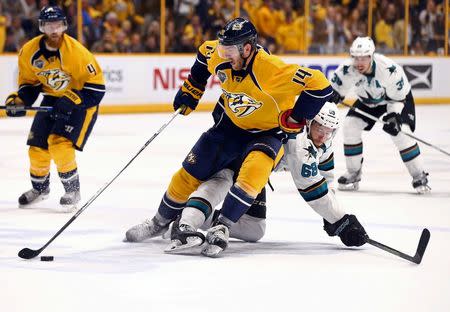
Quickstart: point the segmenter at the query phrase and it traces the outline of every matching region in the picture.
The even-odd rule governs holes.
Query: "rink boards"
[[[147,54],[139,55],[108,55],[104,54],[96,56],[103,69],[107,87],[107,93],[102,103],[102,112],[147,112],[170,111],[173,98],[182,82],[188,75],[195,58],[194,54],[170,55]],[[450,89],[446,83],[447,74],[450,70],[450,58],[442,57],[392,57],[396,61],[402,65],[413,88],[413,93],[418,104],[441,103],[450,103]],[[0,78],[0,98],[4,99],[11,92],[17,89],[17,57],[13,55],[2,55],[0,59],[0,67],[2,71]],[[321,70],[330,78],[337,67],[346,57],[326,56],[316,57],[282,56],[287,63],[295,63]],[[219,80],[214,76],[209,79],[199,110],[209,110],[217,99],[221,92]]]

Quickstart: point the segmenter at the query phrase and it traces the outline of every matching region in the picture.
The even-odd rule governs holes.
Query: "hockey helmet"
[[[311,136],[311,132],[312,124],[315,123],[317,124],[317,131],[321,132],[325,135],[327,140],[333,138],[339,127],[340,123],[339,112],[337,107],[335,103],[327,101],[320,110],[314,118],[307,123],[308,127],[308,135]]]
[[[257,43],[257,31],[254,25],[249,21],[243,18],[239,17],[228,22],[221,31],[218,32],[219,46],[218,51],[220,56],[224,58],[226,52],[232,52],[234,48],[234,50],[242,56],[243,52],[244,45],[248,43],[252,46],[252,49],[256,49]]]
[[[67,20],[65,15],[62,9],[57,6],[45,6],[40,12],[38,20],[39,24],[39,30],[43,33],[51,32],[54,31],[58,31],[63,32],[67,30]]]
[[[372,57],[375,51],[375,46],[373,41],[372,38],[368,37],[357,37],[353,42],[350,48],[350,55],[354,57],[366,56],[370,56]]]

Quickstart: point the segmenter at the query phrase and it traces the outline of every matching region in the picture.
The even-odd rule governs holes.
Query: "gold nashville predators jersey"
[[[19,71],[18,82],[19,88],[25,85],[41,85],[43,94],[59,97],[63,95],[64,91],[72,89],[80,90],[84,87],[86,83],[92,88],[100,87],[104,89],[104,77],[101,69],[93,55],[79,42],[65,33],[61,47],[56,51],[48,51],[45,47],[44,36],[42,35],[35,37],[25,44],[19,53]]]
[[[266,52],[262,48],[258,48],[257,52],[245,69],[238,71],[232,70],[230,62],[219,56],[216,49],[218,41],[206,41],[199,49],[199,56],[197,60],[207,66],[209,73],[217,75],[220,81],[223,92],[221,96],[226,114],[236,126],[251,131],[269,130],[278,127],[278,116],[281,111],[293,108],[297,97],[303,92],[309,90],[320,90],[329,88],[330,84],[322,72],[293,64],[286,64],[279,58]]]

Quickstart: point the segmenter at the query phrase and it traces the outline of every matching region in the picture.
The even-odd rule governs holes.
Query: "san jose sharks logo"
[[[59,69],[50,69],[37,73],[39,74],[36,75],[45,77],[47,83],[46,84],[51,88],[56,91],[60,91],[66,89],[66,88],[69,84],[71,79],[70,75]]]
[[[245,117],[251,114],[262,106],[262,102],[257,101],[244,93],[230,93],[223,90],[223,92],[227,98],[229,107],[234,114],[238,117]]]
[[[308,154],[307,153],[308,159],[312,157],[314,160],[317,156],[317,151],[313,146],[311,142],[310,145],[306,148],[302,148],[309,153]]]

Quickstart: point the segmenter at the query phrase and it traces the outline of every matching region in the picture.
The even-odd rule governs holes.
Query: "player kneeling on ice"
[[[332,103],[326,103],[319,113],[313,120],[308,122],[307,130],[296,137],[292,137],[285,145],[286,154],[277,167],[277,171],[289,170],[300,193],[307,203],[324,218],[324,229],[331,236],[338,235],[346,246],[362,246],[366,241],[366,232],[355,216],[347,214],[341,209],[335,197],[334,192],[329,192],[328,183],[332,183],[334,166],[332,144],[332,139],[339,125],[339,118],[336,105]],[[212,213],[208,213],[223,200],[233,183],[234,172],[229,169],[224,169],[199,186],[197,190],[191,195],[182,213],[181,218],[176,221],[171,234],[172,243],[167,247],[166,252],[184,252],[190,249],[192,245],[189,241],[205,240],[200,232],[178,230],[183,225],[192,228],[200,228],[205,230],[219,226],[221,218],[228,218],[226,211],[216,210]],[[251,206],[239,220],[228,228],[219,236],[213,236],[214,230],[208,230],[206,242],[201,246],[203,255],[215,257],[227,248],[229,237],[251,242],[259,241],[265,235],[266,221],[265,189],[262,190]],[[166,224],[165,228],[158,224],[157,215],[144,226],[136,226],[127,232],[128,241],[135,238],[141,240],[161,235],[169,228]],[[214,244],[209,243],[214,240]]]
[[[105,93],[105,86],[102,72],[93,55],[77,41],[66,34],[67,24],[66,18],[62,10],[56,6],[49,6],[42,9],[39,16],[39,29],[43,34],[32,39],[24,45],[19,54],[19,60],[18,91],[11,94],[6,98],[7,116],[16,117],[26,116],[24,108],[33,105],[40,93],[44,95],[41,105],[53,107],[51,112],[39,111],[34,118],[28,138],[30,166],[30,173],[32,189],[22,194],[19,198],[19,207],[26,208],[48,197],[50,190],[50,169],[51,159],[55,162],[65,193],[60,200],[59,212],[71,212],[80,200],[80,185],[76,160],[75,150],[82,151],[96,121],[98,110],[98,106]]]
[[[354,40],[350,49],[351,60],[345,62],[338,67],[331,81],[336,94],[334,101],[338,104],[352,89],[356,94],[358,99],[353,106],[358,109],[377,118],[383,116],[382,120],[387,123],[382,127],[384,131],[391,135],[392,140],[398,149],[401,157],[413,179],[412,186],[420,194],[429,192],[427,174],[424,170],[419,147],[416,141],[403,133],[412,133],[415,129],[415,107],[410,85],[402,67],[390,59],[378,53],[374,53],[375,49],[373,41],[370,37],[359,37]],[[344,152],[346,160],[347,172],[338,179],[338,189],[343,190],[358,190],[361,178],[361,171],[363,160],[362,130],[370,131],[374,125],[375,121],[353,110],[349,110],[343,125],[344,143]]]

